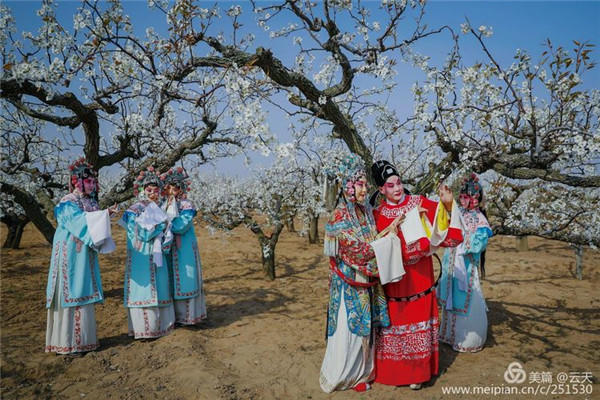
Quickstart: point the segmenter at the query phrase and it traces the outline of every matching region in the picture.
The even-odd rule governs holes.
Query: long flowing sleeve
[[[147,230],[138,225],[134,227],[136,231],[136,236],[139,241],[147,242],[153,239],[165,230],[166,225],[164,222],[157,225],[151,230]]]
[[[164,222],[154,226],[153,230],[148,230],[143,228],[136,223],[137,216],[134,212],[126,211],[123,215],[122,219],[119,223],[126,228],[129,239],[134,243],[138,241],[143,242],[148,242],[163,232],[166,226]]]
[[[182,235],[186,233],[193,225],[193,219],[196,214],[196,210],[183,210],[178,217],[174,218],[171,223],[171,229],[174,234]]]
[[[376,264],[375,252],[371,245],[357,238],[350,223],[350,217],[347,209],[336,209],[326,227],[326,233],[336,237],[337,245],[337,255],[345,265],[353,269],[361,272],[369,276],[378,276],[377,263]]]
[[[72,202],[67,201],[58,204],[55,209],[55,216],[58,224],[61,225],[75,237],[87,246],[92,247],[94,244],[89,232],[85,212],[83,211]]]
[[[471,234],[465,247],[465,254],[475,254],[480,253],[485,250],[487,246],[488,240],[492,235],[492,230],[488,227],[480,227],[472,234]]]
[[[435,215],[432,221],[433,230],[431,239],[433,247],[456,247],[464,240],[462,232],[462,227],[460,224],[459,209],[455,201],[453,203],[451,217],[441,202],[437,204]]]
[[[341,239],[339,245],[339,255],[343,263],[369,276],[379,276],[374,250],[370,244],[357,240],[353,240]]]

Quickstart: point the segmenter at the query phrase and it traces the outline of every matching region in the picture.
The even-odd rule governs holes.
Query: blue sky
[[[439,0],[428,2],[426,20],[431,28],[447,24],[459,33],[461,24],[468,18],[474,27],[484,25],[493,27],[494,35],[486,40],[487,45],[502,66],[510,66],[516,49],[528,49],[535,61],[544,49],[543,45],[548,37],[557,46],[562,46],[571,50],[573,40],[588,41],[600,46],[600,1],[461,1]],[[298,49],[283,40],[275,41],[268,38],[268,33],[256,26],[250,2],[219,1],[220,8],[227,9],[233,4],[241,4],[245,12],[242,17],[243,31],[256,33],[257,37],[256,43],[273,49],[275,55],[291,64]],[[407,116],[412,110],[412,95],[409,88],[416,81],[422,79],[421,73],[408,65],[399,64],[398,69],[398,97],[391,102],[401,116]],[[163,14],[150,12],[145,1],[123,1],[125,12],[130,15],[137,32],[142,34],[149,25],[159,32],[165,23]],[[39,7],[40,1],[3,1],[13,11],[19,31],[36,29],[39,23],[35,12]],[[433,57],[433,62],[444,59],[450,45],[448,37],[434,36],[418,43],[416,50]],[[464,37],[461,41],[461,51],[465,64],[485,60],[484,55],[474,38]],[[59,1],[58,16],[68,26],[72,26],[72,14],[79,5],[79,1]],[[599,67],[588,72],[584,77],[584,88],[600,88],[600,71]],[[226,171],[244,174],[241,159],[225,163]],[[372,9],[374,20],[380,20],[379,1],[362,1],[363,5]],[[286,130],[288,122],[275,119],[271,124],[273,129],[279,131]],[[598,61],[600,49],[596,48],[592,57]],[[268,5],[270,1],[261,1],[260,5]],[[206,6],[215,4],[207,1]]]

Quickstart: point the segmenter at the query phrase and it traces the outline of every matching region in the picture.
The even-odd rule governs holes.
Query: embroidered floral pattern
[[[52,271],[51,282],[51,288],[50,295],[47,295],[46,304],[47,308],[51,305],[54,295],[56,287],[57,273],[58,275],[58,269],[56,265],[61,247],[61,241],[57,241],[54,246],[54,253],[52,259],[53,261],[51,267]]]
[[[447,310],[447,312],[459,315],[468,315],[472,299],[474,280],[474,275],[473,270],[478,268],[480,253],[470,253],[463,255],[467,274],[467,286],[463,303],[461,295],[457,300],[453,286],[457,283],[453,280],[458,248],[450,248],[445,252],[443,262],[444,274],[441,281],[444,285],[442,294],[439,299],[439,304],[444,307],[447,305],[446,296],[453,295],[452,310]],[[461,219],[463,224],[463,232],[464,242],[461,244],[466,251],[472,251],[473,247],[479,248],[484,247],[483,241],[487,239],[488,231],[491,232],[488,221],[479,210],[468,210],[461,207],[460,210]],[[486,228],[486,233],[485,231],[478,228]]]
[[[64,302],[66,305],[71,304],[78,304],[101,298],[96,280],[94,271],[95,261],[95,254],[92,252],[88,253],[89,258],[88,263],[90,269],[93,293],[87,296],[76,298],[71,298],[69,287],[68,265],[67,250],[67,243],[63,242],[62,258],[63,296]]]
[[[55,352],[61,354],[65,354],[77,352],[83,352],[95,350],[99,347],[99,343],[98,342],[86,345],[78,346],[63,347],[57,346],[45,346],[45,352]]]
[[[354,211],[355,205],[342,206],[336,209],[326,227],[327,234],[339,239],[339,248],[338,257],[332,258],[333,262],[344,275],[354,282],[359,278],[363,282],[368,282],[368,276],[378,276],[374,251],[367,241],[373,239],[376,235],[376,230],[370,209],[366,209],[361,218],[351,216]],[[342,292],[347,312],[348,328],[352,333],[361,336],[370,336],[372,326],[389,326],[389,317],[384,293],[379,285],[369,288],[351,286],[343,281],[338,275],[330,271],[330,295],[328,317],[328,336],[332,336],[336,330]],[[351,223],[355,218],[358,223]]]
[[[406,360],[415,360],[430,357],[433,353],[438,351],[438,333],[439,323],[436,316],[428,320],[406,325],[396,325],[381,329],[380,334],[377,338],[376,350],[378,359],[390,359],[395,361]]]
[[[180,298],[184,298],[197,296],[200,292],[200,287],[192,291],[186,292],[181,292],[181,284],[180,271],[179,256],[178,249],[173,249],[172,257],[173,265],[173,269],[175,285],[175,296]],[[192,249],[196,263],[196,271],[198,271],[199,255],[197,243],[194,241],[192,244]]]
[[[81,347],[82,343],[81,334],[81,307],[77,306],[76,306],[74,310],[74,335],[76,346],[77,347]]]
[[[490,228],[489,224],[487,220],[480,211],[476,210],[468,210],[460,207],[461,219],[466,232],[464,233],[470,234],[474,233],[478,228],[483,227]]]
[[[453,306],[452,310],[447,310],[447,312],[455,313],[461,315],[467,315],[469,311],[472,296],[474,277],[475,273],[474,275],[471,270],[469,273],[469,279],[468,281],[464,306],[460,307],[456,307],[453,301]],[[448,277],[446,287],[447,294],[452,290],[452,281],[451,277],[453,276],[454,268],[453,262],[448,271]],[[454,260],[456,256],[456,248],[452,248],[449,254],[450,260]],[[446,298],[439,297],[439,302],[441,306],[445,307],[446,303]],[[471,268],[476,268],[476,265],[471,265]]]
[[[421,196],[410,196],[406,204],[400,207],[390,208],[386,207],[386,203],[383,203],[380,207],[379,213],[383,216],[389,219],[394,219],[398,217],[407,213],[417,206],[418,206],[421,200]]]
[[[446,313],[443,318],[442,326],[441,330],[442,334],[439,340],[452,346],[453,350],[463,352],[475,352],[479,351],[483,349],[483,344],[478,346],[464,347],[457,343],[456,342],[456,321],[458,316],[456,314]],[[447,322],[450,317],[452,321],[450,328],[451,330],[449,336],[447,330]]]
[[[58,272],[61,274],[62,286],[61,288],[62,302],[67,307],[84,303],[88,303],[102,300],[102,295],[99,288],[98,279],[96,272],[97,256],[95,252],[89,248],[77,237],[69,233],[64,241],[57,241],[55,245],[52,267],[51,285],[52,291],[47,293],[47,307],[51,304],[56,284]],[[71,242],[75,243],[75,250],[79,254],[85,246],[88,257],[88,265],[92,288],[92,293],[84,296],[74,298],[70,291],[71,287],[71,278],[73,265],[70,265],[69,258],[69,246]],[[74,192],[63,197],[57,207],[55,212],[59,212],[64,205],[69,203],[83,212],[97,211],[99,208],[98,202],[93,199]]]
[[[168,334],[174,330],[174,326],[170,325],[169,327],[163,330],[154,331],[150,332],[142,332],[136,333],[132,331],[129,332],[129,336],[134,336],[135,339],[146,338],[156,338],[161,337],[167,334]]]
[[[142,309],[144,324],[144,332],[145,334],[149,334],[150,332],[150,327],[148,313],[146,308]],[[160,324],[157,325],[160,326]],[[160,313],[159,314],[160,316]]]
[[[70,202],[76,204],[79,209],[86,212],[95,211],[100,209],[99,205],[97,201],[89,197],[73,192],[66,195],[60,200],[59,204]]]
[[[182,200],[178,201],[178,208],[180,211],[189,210],[196,211],[196,209],[193,203],[189,200],[185,199],[186,200]]]
[[[427,256],[430,250],[429,239],[419,240],[407,245],[402,238],[402,245],[403,249],[402,253],[403,257],[403,261],[405,265],[412,265],[417,263],[418,261]],[[380,217],[384,217],[390,220],[390,221],[398,217],[406,214],[419,205],[423,199],[422,196],[409,196],[405,204],[401,206],[388,207],[387,203],[382,203],[379,207],[377,212],[379,213]]]
[[[188,325],[193,325],[201,321],[206,318],[206,314],[204,313],[199,316],[192,318],[191,313],[191,312],[192,301],[195,301],[195,299],[185,299],[187,300],[182,300],[180,301],[185,301],[185,317],[177,317],[176,320],[177,323]]]
[[[156,281],[156,264],[152,260],[153,255],[150,252],[148,263],[150,278],[150,299],[137,301],[130,300],[131,276],[131,258],[130,251],[128,251],[128,256],[126,264],[127,294],[127,307],[138,307],[162,305],[167,305],[172,303],[172,299],[164,300],[157,300]]]

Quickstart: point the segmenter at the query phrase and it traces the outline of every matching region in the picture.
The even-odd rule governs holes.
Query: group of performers
[[[439,202],[405,192],[398,170],[390,162],[380,161],[371,166],[371,174],[383,198],[374,209],[367,199],[367,171],[356,156],[343,160],[337,173],[341,188],[338,204],[326,225],[325,252],[330,258],[330,295],[327,320],[327,347],[320,375],[320,386],[326,392],[349,389],[365,391],[372,382],[418,389],[438,373],[438,341],[447,342],[455,351],[472,352],[481,350],[487,338],[487,309],[479,281],[478,266],[492,231],[480,208],[483,198],[482,187],[475,174],[464,180],[456,203],[450,189],[442,184],[439,189]],[[124,305],[127,309],[128,333],[136,339],[158,338],[171,332],[176,324],[196,324],[206,317],[201,264],[193,223],[197,211],[186,196],[190,182],[181,167],[159,175],[151,166],[137,177],[133,186],[137,202],[125,211],[118,224],[127,230],[127,252],[124,277]],[[104,300],[97,254],[115,251],[115,245],[111,237],[110,216],[117,212],[116,206],[99,210],[97,172],[82,158],[70,165],[69,194],[63,197],[55,209],[56,227],[46,294],[47,320],[46,351],[61,354],[77,354],[99,348],[94,305]],[[436,250],[445,247],[442,265],[442,275],[436,289],[433,262]],[[438,304],[441,308],[441,325],[438,317]]]
[[[197,211],[186,196],[190,182],[181,167],[159,176],[152,166],[145,171],[141,171],[133,186],[137,202],[127,209],[118,223],[127,230],[127,250],[124,285],[124,305],[127,309],[128,333],[136,339],[158,338],[171,332],[177,324],[194,325],[206,317],[201,264],[193,223]],[[54,240],[46,294],[47,322],[45,351],[61,354],[78,354],[96,349],[99,345],[96,332],[95,304],[104,300],[97,254],[115,251],[115,244],[111,237],[110,216],[117,212],[116,205],[101,211],[98,202],[98,187],[97,172],[81,157],[70,166],[69,194],[63,197],[55,209],[57,224]]]
[[[374,208],[367,199],[367,171],[359,158],[352,156],[342,161],[336,174],[340,187],[338,202],[326,226],[325,252],[330,258],[330,295],[327,320],[327,346],[320,374],[320,386],[324,392],[351,389],[362,391],[369,389],[372,382],[395,386],[409,386],[416,391],[438,373],[438,341],[449,343],[455,351],[474,352],[482,349],[487,337],[486,305],[482,293],[477,268],[492,231],[480,208],[483,198],[482,187],[475,174],[464,180],[457,203],[450,189],[442,184],[439,189],[439,202],[406,192],[397,169],[387,161],[379,161],[372,166],[371,175],[383,198]],[[436,290],[433,262],[437,249],[446,248],[442,264],[442,275]],[[438,305],[442,307],[441,326],[438,317]]]

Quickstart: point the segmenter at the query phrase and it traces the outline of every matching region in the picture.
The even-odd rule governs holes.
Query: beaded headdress
[[[134,195],[138,196],[140,188],[144,188],[147,186],[153,185],[162,188],[164,182],[155,170],[153,166],[149,166],[145,171],[141,171],[137,178],[136,178],[135,182],[133,186],[134,190]]]
[[[348,200],[355,200],[354,185],[358,179],[366,176],[365,168],[363,160],[355,154],[352,154],[345,157],[337,166],[337,168],[328,170],[327,175],[333,178],[337,184],[342,186],[345,195]]]
[[[174,169],[169,169],[165,174],[161,175],[161,179],[163,179],[164,185],[171,185],[177,187],[182,190],[183,193],[187,193],[190,189],[191,181],[189,180],[187,175],[182,167],[178,167]]]
[[[88,163],[86,161],[84,157],[80,157],[73,162],[69,167],[70,176],[69,181],[69,191],[72,192],[76,188],[83,192],[83,180],[91,178],[97,179],[98,174],[96,170]],[[95,191],[97,196],[97,185]]]
[[[479,182],[479,179],[475,173],[471,173],[471,174],[468,178],[464,178],[460,191],[459,197],[459,201],[464,208],[471,209],[477,208],[483,200],[483,190],[482,186]]]

